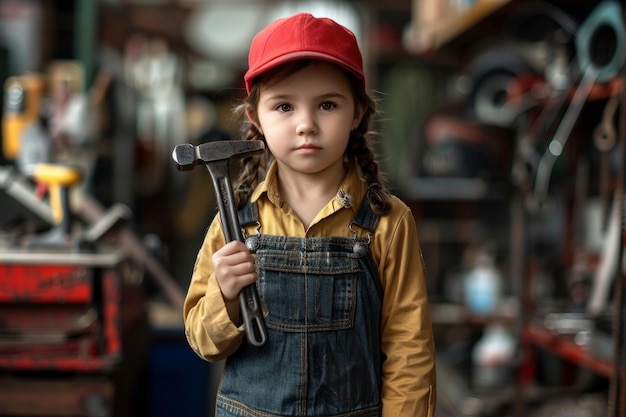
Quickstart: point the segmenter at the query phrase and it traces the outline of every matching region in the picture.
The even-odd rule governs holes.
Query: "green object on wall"
[[[94,76],[96,44],[95,46],[97,21],[97,11],[98,1],[84,1],[76,0],[75,41],[74,47],[76,54],[76,59],[83,65],[85,76],[85,89],[88,89],[92,84]]]
[[[382,161],[392,182],[396,182],[400,179],[417,174],[423,150],[423,127],[428,116],[444,99],[449,76],[448,71],[441,69],[417,63],[407,64],[403,63],[391,68],[384,78],[382,88],[385,97],[382,103],[382,120],[380,125],[382,152]]]

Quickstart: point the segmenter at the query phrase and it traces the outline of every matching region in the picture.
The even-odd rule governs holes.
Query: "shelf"
[[[398,191],[404,197],[413,200],[463,201],[472,200],[501,199],[506,196],[505,192],[498,187],[480,178],[426,177],[408,177],[398,181]]]
[[[470,324],[483,326],[494,323],[502,323],[513,327],[519,316],[519,307],[515,301],[511,299],[507,299],[502,301],[494,313],[484,314],[473,314],[462,304],[450,302],[433,302],[429,305],[433,323],[439,325],[449,325]]]
[[[609,360],[595,356],[587,350],[575,343],[573,337],[558,335],[541,325],[531,322],[525,324],[522,333],[523,340],[531,344],[542,348],[557,354],[561,357],[575,364],[590,370],[599,375],[610,379],[614,374],[614,364]]]
[[[477,0],[476,4],[468,10],[443,17],[432,22],[421,22],[413,21],[407,37],[407,49],[415,53],[424,53],[439,49],[447,43],[462,34],[512,1],[513,0]]]

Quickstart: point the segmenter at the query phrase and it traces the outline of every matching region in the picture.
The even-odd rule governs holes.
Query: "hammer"
[[[192,170],[197,165],[204,164],[212,177],[225,239],[227,243],[236,240],[244,242],[230,178],[229,163],[232,158],[241,158],[262,152],[264,148],[264,143],[260,141],[240,140],[228,140],[203,143],[197,146],[189,144],[176,145],[172,155],[179,171]],[[267,339],[267,333],[260,301],[256,286],[252,284],[243,288],[240,294],[240,302],[243,321],[248,341],[253,346],[263,346]]]

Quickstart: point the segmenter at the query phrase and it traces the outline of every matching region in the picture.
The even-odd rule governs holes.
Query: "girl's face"
[[[248,117],[264,136],[269,149],[279,164],[280,170],[290,170],[295,173],[316,174],[327,172],[335,175],[338,169],[343,170],[343,156],[349,140],[350,131],[356,128],[360,122],[363,112],[355,103],[347,75],[334,65],[314,60],[311,64],[279,80],[267,82],[261,87],[256,114],[252,111],[247,112]]]

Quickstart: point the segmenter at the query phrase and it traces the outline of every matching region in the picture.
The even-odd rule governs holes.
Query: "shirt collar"
[[[358,169],[353,163],[348,167],[348,172],[341,184],[336,195],[330,203],[335,211],[341,208],[350,208],[356,212],[361,201],[366,191],[367,186],[364,180],[358,174]],[[260,183],[253,192],[251,196],[251,202],[256,202],[261,196],[265,194],[268,200],[278,207],[282,207],[283,202],[279,192],[277,175],[278,169],[277,161],[273,161],[268,170],[264,181]]]

